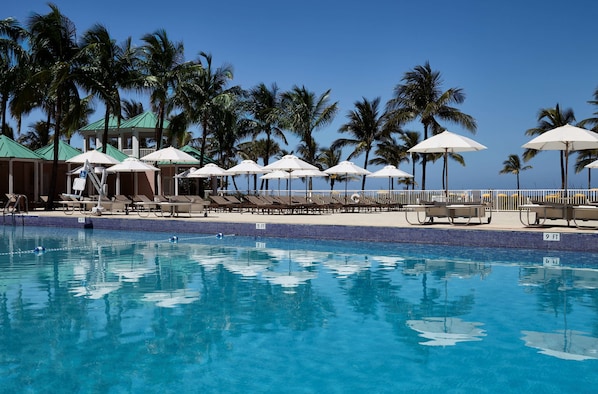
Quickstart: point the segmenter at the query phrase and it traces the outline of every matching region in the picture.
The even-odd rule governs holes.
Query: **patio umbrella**
[[[112,165],[117,164],[120,162],[112,157],[97,150],[90,150],[66,160],[67,163],[85,163],[101,165]],[[102,196],[105,196],[105,191],[104,187],[106,183],[106,173],[103,169],[101,179],[92,181],[98,193],[98,204],[96,208],[96,212],[101,212],[101,200]]]
[[[320,170],[317,167],[301,159],[294,155],[285,155],[280,159],[264,167],[265,169],[270,170],[280,170],[289,172],[297,170]],[[291,203],[291,183],[289,180],[289,203]]]
[[[370,174],[366,177],[379,178],[388,178],[389,186],[389,197],[390,195],[391,187],[391,183],[393,178],[411,178],[414,176],[403,171],[392,165],[387,165],[381,169]]]
[[[82,163],[82,164],[87,162],[91,164],[104,165],[112,165],[117,164],[120,162],[112,157],[99,151],[95,150],[91,150],[84,152],[65,161],[68,163]]]
[[[318,169],[310,170],[312,169],[302,169],[298,170],[295,170],[291,172],[291,177],[294,178],[306,178],[306,198],[308,194],[308,183],[307,179],[309,178],[310,179],[314,177],[325,177],[329,176],[328,174]]]
[[[260,179],[277,179],[278,181],[278,194],[280,197],[280,180],[283,179],[287,179],[290,184],[291,173],[281,170],[275,170],[273,171],[265,174],[260,177]]]
[[[429,138],[409,149],[408,152],[427,153],[443,153],[445,158],[446,163],[445,170],[443,175],[445,179],[445,195],[448,199],[448,192],[449,188],[448,183],[448,153],[475,151],[487,149],[487,147],[469,138],[445,130],[445,131]]]
[[[142,172],[153,171],[151,172],[159,171],[159,169],[149,164],[143,162],[136,158],[127,158],[122,162],[110,167],[107,171],[111,173],[118,173],[118,189],[116,194],[120,194],[120,173],[134,173],[134,194],[137,195],[138,193],[138,173]]]
[[[240,175],[244,174],[247,175],[248,189],[248,195],[250,191],[249,180],[249,175],[262,174],[270,171],[265,169],[256,163],[252,160],[243,160],[242,162],[226,170],[226,174],[235,176],[236,175]]]
[[[352,162],[348,161],[343,161],[338,164],[323,171],[330,175],[336,174],[337,175],[343,175],[346,177],[353,175],[354,176],[368,175],[372,173],[371,172],[363,168],[356,165]],[[347,200],[347,179],[345,182],[345,203]]]
[[[564,186],[565,196],[567,196],[568,180],[568,158],[571,151],[594,149],[598,149],[598,134],[588,130],[567,124],[550,130],[543,133],[522,146],[522,148],[540,150],[553,150],[564,151],[565,157],[565,173]]]
[[[200,168],[190,172],[188,176],[190,178],[200,178],[219,177],[223,177],[227,175],[226,170],[213,163],[209,163]],[[213,192],[216,193],[218,188],[217,180],[213,180],[212,185]]]
[[[190,172],[188,176],[191,177],[196,177],[203,178],[215,176],[227,176],[226,170],[212,163],[208,163],[199,169]]]
[[[153,152],[140,158],[140,160],[145,161],[153,161],[157,162],[161,161],[173,163],[173,162],[182,163],[188,163],[192,164],[199,163],[199,160],[181,150],[175,148],[171,146],[171,147],[164,148]]]
[[[201,162],[195,158],[179,149],[172,147],[162,148],[140,158],[140,160],[144,161],[159,162],[166,162],[171,165],[174,163],[182,163],[195,164]],[[175,190],[175,194],[178,194],[178,190]],[[162,192],[160,190],[159,194]]]

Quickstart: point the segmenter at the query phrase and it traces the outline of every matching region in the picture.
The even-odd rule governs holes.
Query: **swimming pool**
[[[208,235],[171,237],[164,234],[5,226],[0,241],[0,392],[140,392],[149,393],[190,392],[286,392],[290,393],[433,392],[594,392],[598,381],[598,255],[590,254],[398,244],[295,240]]]

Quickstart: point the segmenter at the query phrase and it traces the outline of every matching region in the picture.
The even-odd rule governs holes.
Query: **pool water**
[[[478,393],[519,392],[532,393],[595,392],[598,384],[598,257],[592,254],[373,243],[294,240],[208,235],[173,235],[92,230],[2,227],[0,242],[0,391],[9,393],[42,392],[162,393],[201,392],[365,393],[428,392]]]

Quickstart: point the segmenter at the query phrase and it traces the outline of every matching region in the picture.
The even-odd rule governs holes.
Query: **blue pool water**
[[[442,392],[469,393],[523,392],[528,393],[596,392],[598,381],[598,256],[593,254],[359,243],[209,236],[172,236],[163,234],[21,227],[2,227],[0,242],[0,392],[135,393],[227,392],[348,393]]]

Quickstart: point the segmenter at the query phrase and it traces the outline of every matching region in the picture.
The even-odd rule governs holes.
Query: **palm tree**
[[[77,68],[80,60],[79,49],[75,42],[76,32],[74,24],[65,16],[61,14],[57,6],[50,4],[51,11],[47,15],[33,14],[28,21],[28,27],[31,37],[31,44],[32,59],[39,71],[32,77],[38,87],[43,87],[43,91],[46,96],[43,105],[48,114],[48,118],[52,117],[54,121],[54,153],[49,190],[48,202],[46,209],[50,211],[53,207],[58,169],[58,144],[61,134],[61,130],[64,126],[63,121],[67,112],[72,105],[77,105],[79,98],[78,89],[76,84]]]
[[[8,18],[0,21],[0,134],[10,135],[7,120],[8,101],[13,97],[22,81],[27,68],[27,52],[21,45],[27,37],[27,32],[19,23],[15,18]]]
[[[143,113],[144,112],[144,108],[142,103],[131,99],[124,99],[121,103],[121,107],[122,115],[123,119],[130,119],[134,117]]]
[[[520,157],[516,154],[509,154],[508,159],[503,162],[503,169],[500,170],[499,174],[516,174],[516,180],[517,190],[521,189],[520,188],[520,172],[526,170],[533,168],[529,165],[522,167]]]
[[[97,24],[85,32],[80,42],[82,52],[86,58],[85,64],[82,69],[84,87],[103,102],[105,108],[104,115],[104,129],[102,139],[102,150],[105,154],[108,143],[109,120],[111,114],[116,116],[120,125],[121,111],[121,105],[120,88],[132,88],[139,80],[134,66],[135,52],[132,47],[130,37],[120,47],[111,36],[105,26]]]
[[[398,182],[412,187],[412,191],[415,185],[416,165],[419,161],[421,156],[419,153],[409,153],[408,150],[420,142],[420,136],[419,132],[411,131],[399,131],[399,140],[395,139],[392,135],[386,137],[378,143],[375,152],[375,157],[370,160],[370,164],[381,165],[393,165],[398,168],[402,162],[407,162],[411,161],[412,165],[411,173],[414,177],[405,179]]]
[[[354,103],[355,109],[349,112],[347,116],[349,120],[339,128],[339,132],[352,134],[353,138],[339,138],[332,143],[331,149],[343,148],[349,146],[354,146],[353,151],[349,154],[348,159],[350,159],[361,154],[365,154],[364,161],[364,168],[366,169],[369,162],[369,156],[374,144],[382,140],[389,135],[389,131],[385,126],[384,116],[379,113],[380,96],[369,102],[365,97],[360,101]],[[365,189],[366,176],[362,176],[362,190]]]
[[[36,150],[45,146],[49,144],[50,140],[50,128],[47,122],[42,121],[38,121],[33,124],[29,126],[29,130],[24,134],[20,135],[16,141],[32,150]]]
[[[428,138],[430,130],[434,135],[440,133],[443,129],[438,120],[451,122],[461,126],[475,134],[477,127],[475,119],[471,116],[463,113],[451,105],[464,103],[465,95],[461,88],[451,88],[443,92],[441,89],[442,81],[440,73],[431,69],[428,61],[422,66],[416,66],[413,70],[406,72],[402,79],[403,83],[396,86],[394,90],[394,97],[387,104],[387,110],[391,122],[402,124],[417,119],[421,122],[424,130],[424,140]],[[426,187],[426,169],[427,157],[424,153],[422,157],[422,178],[421,186],[424,191]]]
[[[286,138],[280,126],[281,116],[281,98],[276,84],[272,84],[269,89],[264,83],[262,83],[250,90],[247,103],[248,111],[253,120],[252,131],[253,140],[263,133],[266,137],[264,141],[263,154],[264,165],[269,165],[269,158],[278,152],[279,146],[273,139],[273,137],[279,138],[286,146],[287,142]]]
[[[598,160],[598,150],[585,150],[577,152],[578,154],[575,165],[575,172],[578,173],[586,169],[585,166],[597,160]],[[591,189],[591,168],[587,168],[588,172],[588,189]]]
[[[201,125],[200,150],[201,155],[200,162],[200,166],[203,166],[207,147],[207,141],[215,126],[216,119],[222,115],[222,111],[231,110],[236,111],[238,97],[241,93],[240,88],[236,87],[226,89],[226,86],[233,77],[233,70],[228,64],[217,68],[213,68],[212,63],[212,55],[202,52],[198,61],[200,69],[192,80],[193,84],[188,87],[190,88],[186,93],[189,97],[183,106],[186,110],[189,123],[191,124],[195,123]]]
[[[569,108],[562,111],[558,102],[554,108],[545,108],[540,110],[538,114],[538,126],[527,130],[525,134],[529,136],[536,136],[544,133],[557,127],[563,126],[575,122],[575,116],[573,110]],[[564,151],[560,151],[561,189],[565,189],[565,164]],[[523,156],[524,161],[526,162],[535,157],[539,150],[531,149],[525,149]]]
[[[402,146],[402,150],[406,155],[410,149],[415,146],[420,142],[420,133],[413,131],[406,131],[401,134],[400,138],[403,143]],[[415,185],[416,165],[423,157],[418,153],[414,152],[409,154],[412,165],[412,172],[413,178],[406,178],[410,181],[411,189],[414,190]]]
[[[317,162],[318,166],[324,169],[330,168],[340,163],[341,159],[342,151],[341,149],[334,149],[330,147],[326,149],[321,149],[318,155]],[[329,176],[331,177],[327,177],[330,183],[331,190],[335,189],[334,188],[335,180],[343,181],[342,176],[334,175]]]
[[[293,132],[300,138],[301,142],[297,149],[304,160],[310,163],[315,163],[318,151],[316,142],[313,136],[314,132],[331,123],[335,117],[338,107],[338,103],[329,104],[330,89],[317,97],[315,93],[308,91],[303,85],[301,88],[294,86],[291,91],[283,93],[282,98],[282,105],[284,113],[284,120],[285,128]]]
[[[150,90],[150,101],[158,115],[158,122],[155,135],[157,149],[162,148],[162,138],[165,121],[171,108],[169,105],[174,91],[178,89],[180,84],[188,80],[189,74],[196,67],[194,63],[184,61],[184,47],[182,42],[171,42],[165,30],[159,29],[153,33],[144,35],[142,39],[145,43],[141,49],[141,67],[143,74],[143,86]]]

